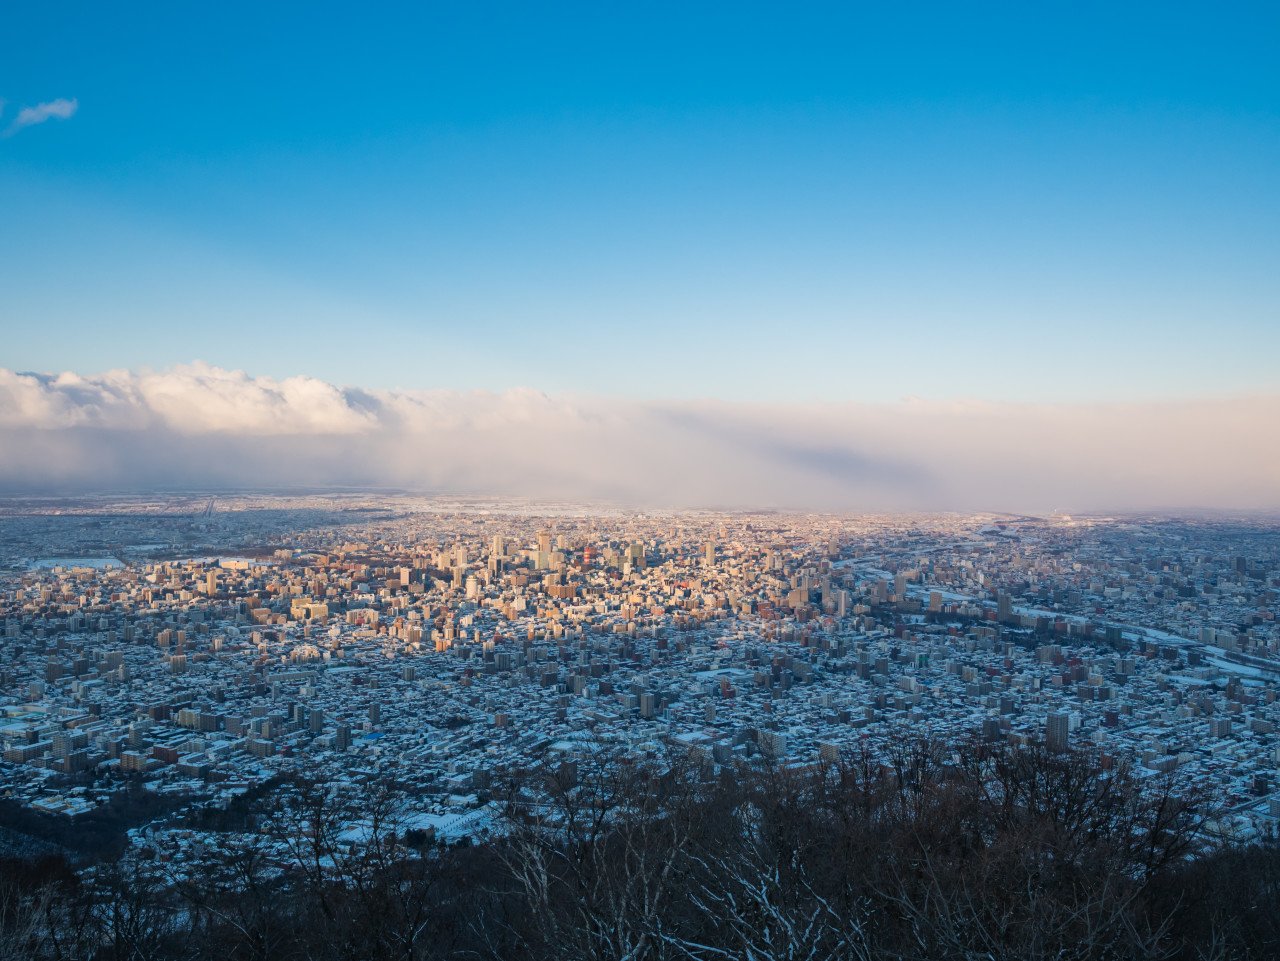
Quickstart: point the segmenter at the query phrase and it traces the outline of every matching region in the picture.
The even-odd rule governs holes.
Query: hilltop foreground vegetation
[[[1221,961],[1278,956],[1280,941],[1280,848],[1232,845],[1213,839],[1214,798],[1198,796],[1175,776],[1150,776],[1080,754],[975,745],[956,751],[923,741],[903,746],[889,758],[856,757],[816,768],[710,772],[687,764],[576,763],[523,772],[494,789],[505,816],[498,840],[445,847],[397,822],[389,793],[373,792],[363,800],[365,830],[354,844],[324,789],[295,782],[290,805],[266,795],[243,813],[241,829],[188,865],[147,857],[138,848],[91,865],[74,865],[61,856],[6,860],[0,878],[0,958],[111,961],[413,961],[488,959],[627,961],[1001,959]]]

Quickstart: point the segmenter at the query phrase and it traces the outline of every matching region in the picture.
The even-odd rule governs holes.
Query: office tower
[[[706,566],[711,567],[715,566],[716,558],[715,546],[713,542],[709,542],[705,545],[704,554],[704,559]]]
[[[655,694],[649,692],[645,692],[640,695],[639,702],[640,715],[645,718],[653,718],[656,713],[657,707]]]
[[[1009,594],[1001,592],[997,596],[997,619],[1001,622],[1008,622],[1012,616],[1012,600]]]
[[[1058,712],[1049,715],[1046,720],[1046,745],[1051,751],[1062,752],[1067,750],[1069,741],[1069,714]]]

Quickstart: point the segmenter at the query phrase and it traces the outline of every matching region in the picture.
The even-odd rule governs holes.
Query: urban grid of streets
[[[883,751],[906,734],[1080,747],[1154,775],[1171,769],[1211,790],[1227,811],[1213,829],[1239,839],[1274,833],[1280,809],[1277,785],[1280,661],[1280,519],[1157,516],[1099,517],[972,515],[856,516],[646,511],[494,499],[360,493],[8,500],[0,504],[0,742],[0,790],[8,799],[74,822],[131,783],[170,801],[164,816],[130,832],[135,844],[176,854],[220,843],[191,828],[187,813],[229,801],[294,770],[337,786],[394,784],[411,824],[445,842],[498,829],[489,787],[503,773],[591,753],[632,760],[676,754],[703,765],[813,765],[851,751]]]

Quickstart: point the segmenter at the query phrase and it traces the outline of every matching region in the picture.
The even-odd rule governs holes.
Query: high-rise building
[[[1001,623],[1008,622],[1012,617],[1012,601],[1011,596],[1007,593],[1002,592],[997,595],[997,618]]]
[[[1060,752],[1066,751],[1069,745],[1070,718],[1068,714],[1059,712],[1048,715],[1046,722],[1046,745],[1051,751]]]
[[[783,758],[787,755],[787,736],[781,732],[761,729],[757,733],[757,742],[763,753],[770,758],[775,760]]]

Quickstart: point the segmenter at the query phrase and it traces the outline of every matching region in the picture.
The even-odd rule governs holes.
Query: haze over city
[[[1267,509],[1280,505],[1280,446],[1272,442],[1280,414],[1280,395],[1259,394],[1210,400],[1044,403],[910,398],[890,403],[773,403],[643,400],[533,391],[380,391],[341,387],[303,376],[276,380],[197,364],[159,372],[48,376],[0,371],[0,438],[12,453],[0,466],[0,480],[12,490],[280,487],[359,485],[597,499],[638,505],[847,509],[997,509],[1023,511],[1195,508]]]

